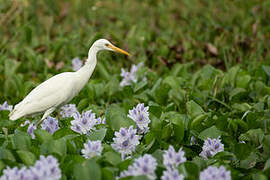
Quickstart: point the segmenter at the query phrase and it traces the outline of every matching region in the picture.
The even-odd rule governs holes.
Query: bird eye
[[[110,45],[107,43],[104,45],[108,47]]]

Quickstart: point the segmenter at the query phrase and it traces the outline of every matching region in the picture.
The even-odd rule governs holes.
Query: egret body
[[[106,50],[119,52],[124,54],[129,55],[127,52],[111,44],[108,40],[104,39],[96,40],[89,50],[88,54],[88,58],[85,64],[82,68],[75,72],[66,72],[56,75],[45,81],[32,90],[21,102],[16,105],[14,109],[9,115],[9,120],[16,120],[22,117],[39,113],[45,112],[42,118],[38,123],[40,123],[56,109],[66,104],[71,100],[78,94],[88,81],[92,74],[96,66],[97,60],[97,53],[102,50]]]

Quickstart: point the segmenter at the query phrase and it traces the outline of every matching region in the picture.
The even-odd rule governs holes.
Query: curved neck
[[[79,74],[80,78],[81,78],[83,83],[87,83],[87,82],[91,76],[95,68],[97,61],[97,57],[96,57],[99,50],[95,47],[92,46],[89,51],[88,54],[88,58],[84,66],[77,71],[76,73]]]
[[[92,62],[94,59],[96,62],[96,57],[99,50],[97,47],[93,45],[89,50],[88,54],[88,58],[85,64],[85,65]]]

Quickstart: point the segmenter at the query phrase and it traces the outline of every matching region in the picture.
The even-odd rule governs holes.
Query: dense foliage
[[[198,179],[201,172],[210,166],[223,167],[230,172],[233,179],[267,179],[270,175],[270,49],[269,37],[270,1],[226,1],[188,0],[126,1],[122,0],[112,1],[62,1],[45,0],[41,1],[4,1],[0,1],[0,105],[6,101],[12,105],[16,104],[41,82],[58,73],[72,70],[72,58],[86,59],[89,46],[98,38],[107,38],[120,47],[129,51],[133,56],[129,58],[122,55],[105,52],[99,54],[97,67],[90,81],[77,97],[72,100],[71,104],[75,104],[80,114],[91,109],[97,117],[106,118],[106,123],[99,124],[87,134],[78,133],[71,129],[71,121],[76,121],[75,117],[64,117],[57,111],[52,116],[60,121],[52,135],[46,129],[36,128],[31,137],[27,132],[29,125],[21,126],[25,120],[38,121],[41,116],[23,118],[13,122],[8,119],[9,110],[0,110],[0,175],[8,167],[32,167],[41,157],[50,155],[57,158],[63,179],[113,179],[130,167],[134,167],[133,162],[140,162],[145,158],[149,158],[150,165],[156,164],[155,176],[160,179],[164,172],[170,170],[164,163],[164,153],[172,145],[175,151],[182,150],[186,159],[175,167],[186,179]],[[137,126],[128,112],[140,103],[149,108],[150,124],[140,126],[142,131],[139,142],[134,151],[129,154],[131,158],[125,158],[113,147],[115,134],[124,127]],[[137,81],[122,87],[121,68],[128,72],[132,64],[138,64],[144,62],[136,73]],[[210,139],[215,139],[220,150],[211,157],[205,158],[201,153],[204,149],[211,146]],[[100,140],[102,145],[95,154],[88,154],[85,143],[92,144],[88,140],[95,141]],[[145,177],[131,177],[131,179],[141,179]],[[123,139],[119,134],[119,143]]]

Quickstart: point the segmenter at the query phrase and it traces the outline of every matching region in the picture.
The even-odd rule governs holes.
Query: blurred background
[[[119,47],[129,51],[133,56],[129,58],[115,53],[103,52],[99,54],[99,61],[93,77],[95,83],[103,80],[105,84],[115,77],[114,83],[119,83],[121,67],[128,68],[133,64],[143,63],[154,72],[160,75],[167,74],[176,63],[191,63],[194,70],[201,68],[204,64],[208,64],[225,71],[238,63],[243,67],[251,70],[260,64],[270,64],[270,0],[264,0],[229,0],[225,1],[209,0],[147,0],[143,1],[109,0],[105,1],[89,0],[44,0],[40,1],[32,0],[0,0],[0,102],[7,100],[13,103],[17,102],[21,99],[35,86],[53,75],[65,71],[71,71],[71,60],[75,57],[82,59],[87,58],[88,49],[97,38],[107,38]]]

